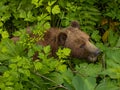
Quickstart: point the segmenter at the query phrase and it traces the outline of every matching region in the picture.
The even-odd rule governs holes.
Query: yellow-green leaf
[[[59,5],[55,5],[52,9],[52,14],[56,14],[60,13],[60,10]]]
[[[4,39],[9,37],[9,35],[7,31],[3,31],[2,34],[2,38]]]
[[[51,7],[49,6],[47,6],[46,9],[50,14],[51,12]]]
[[[4,26],[3,25],[2,21],[1,23],[0,21],[0,27]]]
[[[36,70],[40,70],[42,68],[42,64],[39,62],[34,62],[34,65]]]
[[[103,42],[106,42],[109,34],[109,30],[108,30],[103,34],[102,38]]]
[[[67,68],[66,65],[59,65],[57,69],[59,72],[63,72],[66,71]]]

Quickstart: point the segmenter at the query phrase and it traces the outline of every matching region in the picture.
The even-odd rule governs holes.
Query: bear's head
[[[92,43],[91,43],[89,35],[88,35],[84,32],[80,30],[79,23],[77,21],[73,21],[71,24],[71,26],[67,28],[66,27],[64,31],[63,29],[60,33],[59,31],[58,38],[58,46],[61,46],[66,47],[71,49],[71,56],[77,58],[83,58],[87,59],[92,62],[96,61],[98,56],[100,52],[100,50]]]

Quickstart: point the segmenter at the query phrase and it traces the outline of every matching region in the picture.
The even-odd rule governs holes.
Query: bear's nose
[[[96,56],[100,54],[101,51],[99,50],[100,49],[96,50],[95,54]]]

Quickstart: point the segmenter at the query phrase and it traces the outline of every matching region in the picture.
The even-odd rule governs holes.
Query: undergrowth
[[[3,90],[119,90],[120,88],[120,14],[120,9],[119,11],[120,5],[120,0],[113,0],[115,1],[107,0],[49,0],[1,0],[0,3],[0,40],[1,38],[0,45],[0,89]],[[36,38],[30,38],[28,34],[25,32],[31,30],[35,34],[39,35],[39,39],[38,37],[37,40],[42,39],[44,34],[45,30],[51,27],[67,27],[72,20],[77,20],[80,24],[80,29],[88,33],[91,37],[92,42],[98,47],[99,47],[102,52],[98,59],[97,63],[89,63],[84,60],[69,58],[68,57],[70,53],[70,49],[66,48],[62,49],[61,47],[57,52],[58,58],[53,57],[49,57],[51,48],[48,46],[45,47],[39,46],[35,43]],[[9,39],[14,36],[19,36],[20,40],[15,44]],[[37,51],[39,56],[34,61],[32,55],[33,57]]]

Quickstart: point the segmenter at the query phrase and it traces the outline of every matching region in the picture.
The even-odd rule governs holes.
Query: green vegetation
[[[120,0],[0,0],[0,33],[1,37],[0,46],[0,89],[3,90],[120,90]],[[94,44],[100,48],[103,53],[101,54],[97,63],[91,63],[85,62],[81,60],[75,59],[69,60],[68,56],[69,56],[70,52],[71,51],[67,48],[62,49],[60,48],[57,53],[58,57],[59,58],[49,57],[50,51],[50,46],[43,47],[35,44],[35,39],[28,36],[25,32],[29,29],[33,31],[33,33],[40,35],[38,39],[42,39],[44,31],[51,27],[67,27],[72,20],[78,20],[80,24],[81,29],[89,34]],[[16,36],[20,36],[20,39],[15,45],[10,39],[13,35]],[[38,59],[33,62],[33,56],[35,52],[38,52]],[[28,50],[24,49],[28,48]]]

